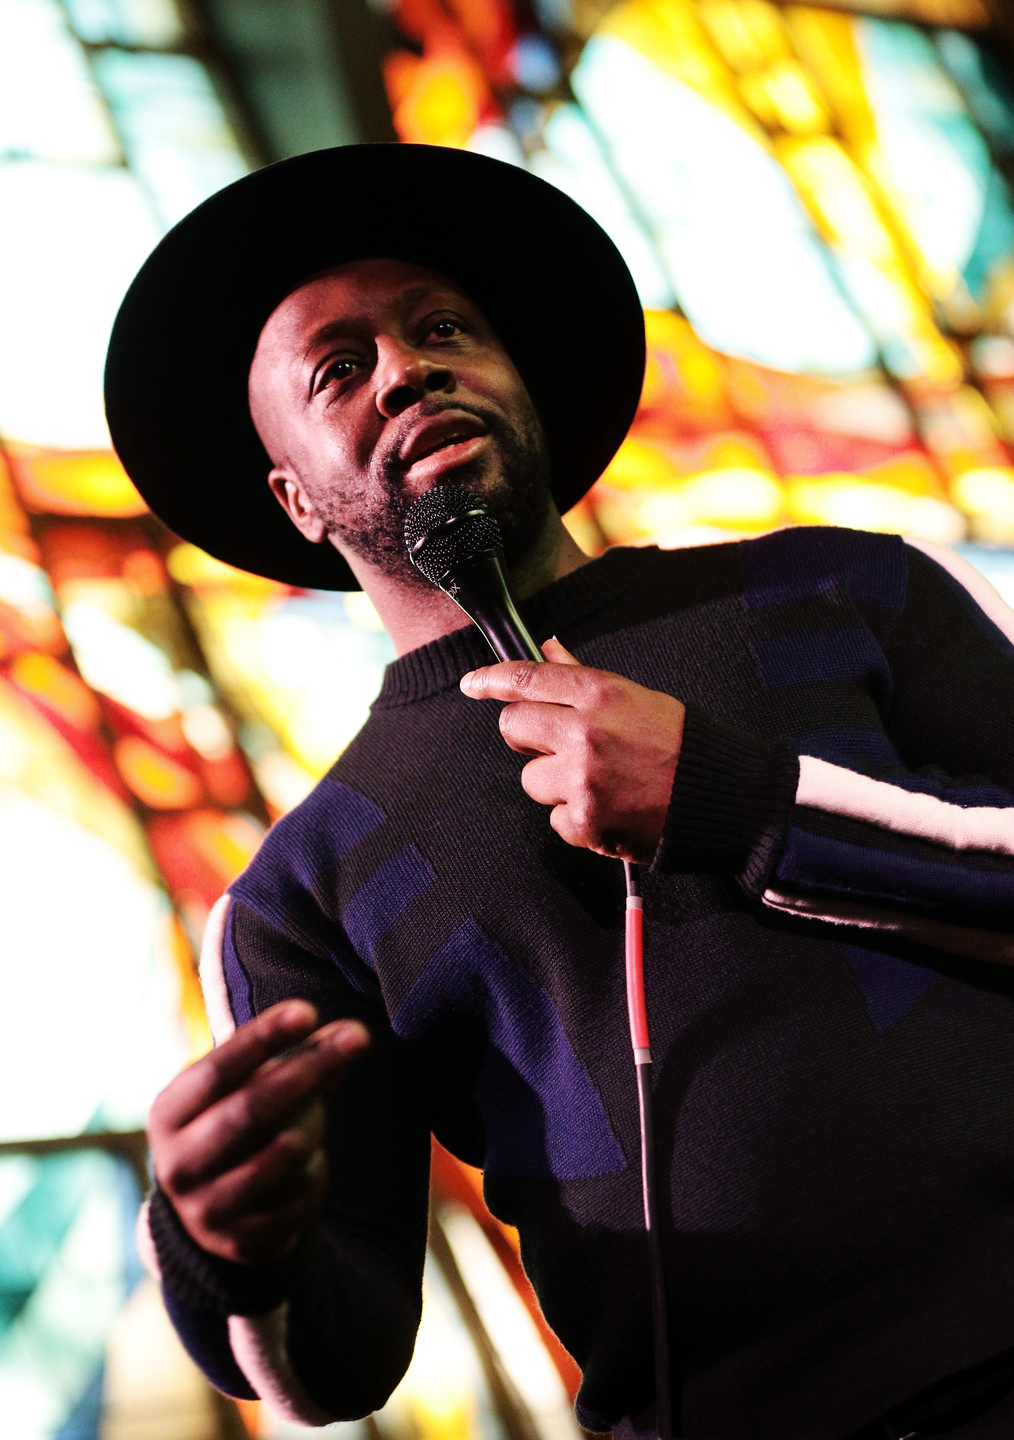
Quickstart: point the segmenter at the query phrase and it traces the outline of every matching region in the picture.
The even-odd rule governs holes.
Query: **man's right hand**
[[[238,1029],[232,1037],[183,1071],[155,1100],[149,1119],[149,1136],[156,1178],[190,1236],[205,1250],[228,1260],[254,1265],[278,1259],[295,1246],[325,1191],[327,1163],[322,1144],[326,1114],[320,1097],[370,1038],[360,1023],[341,1019],[315,1030],[317,1011],[305,1001],[291,1000],[274,1006]]]

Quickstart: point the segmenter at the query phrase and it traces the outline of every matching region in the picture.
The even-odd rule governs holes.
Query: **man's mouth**
[[[476,416],[463,412],[455,412],[425,419],[416,425],[398,454],[405,476],[415,481],[431,481],[440,474],[477,458],[489,442],[489,435],[485,424]]]

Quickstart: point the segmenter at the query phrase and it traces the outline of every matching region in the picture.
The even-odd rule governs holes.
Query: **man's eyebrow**
[[[351,318],[344,320],[335,320],[327,321],[316,329],[308,340],[304,354],[308,360],[320,347],[349,334],[356,326],[356,320]],[[445,302],[456,298],[451,290],[421,282],[399,293],[398,301],[406,306],[410,306],[430,297],[440,302]]]
[[[304,358],[308,360],[317,349],[350,332],[351,326],[348,321],[328,321],[317,328],[309,338],[304,351]]]

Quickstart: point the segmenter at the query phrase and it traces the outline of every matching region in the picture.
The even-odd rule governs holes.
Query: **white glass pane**
[[[570,81],[650,228],[678,300],[700,336],[716,348],[783,370],[841,374],[866,368],[877,360],[871,337],[836,285],[823,249],[789,180],[772,156],[735,121],[617,37],[602,34],[589,41]]]
[[[170,226],[211,194],[247,172],[247,167],[205,67],[192,57],[177,55],[134,54],[110,49],[95,56],[95,72],[113,111],[131,165],[148,189],[164,224]]]
[[[531,156],[528,168],[572,197],[606,230],[631,270],[642,304],[648,308],[670,308],[674,299],[671,286],[650,239],[634,215],[579,107],[565,104],[555,111],[544,131],[545,148]]]
[[[93,170],[15,162],[0,165],[0,320],[0,434],[12,439],[58,448],[104,448],[109,442],[102,401],[102,373],[110,329],[122,296],[159,234],[141,186],[123,169]]]
[[[3,77],[0,83],[0,156],[79,161],[102,164],[118,160],[119,148],[104,105],[93,82],[80,46],[69,32],[57,0],[0,0],[0,54],[3,60]]]
[[[179,44],[184,37],[184,27],[175,0],[64,0],[72,25],[81,38],[93,44],[114,43],[141,47],[164,48]]]
[[[112,844],[68,815],[9,784],[0,788],[0,867],[5,878],[2,924],[7,1013],[23,1017],[24,1023],[7,1026],[0,1058],[0,1136],[3,1140],[78,1134],[86,1128],[132,1129],[143,1124],[152,1099],[187,1059],[182,1032],[175,1019],[178,997],[172,958],[169,907],[163,892]],[[60,904],[53,904],[53,886],[60,885]]]

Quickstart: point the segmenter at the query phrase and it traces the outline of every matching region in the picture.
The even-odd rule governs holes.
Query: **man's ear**
[[[300,479],[291,468],[275,467],[269,472],[268,483],[273,493],[296,527],[305,538],[313,543],[319,543],[325,539],[327,532],[324,520],[317,514]]]

